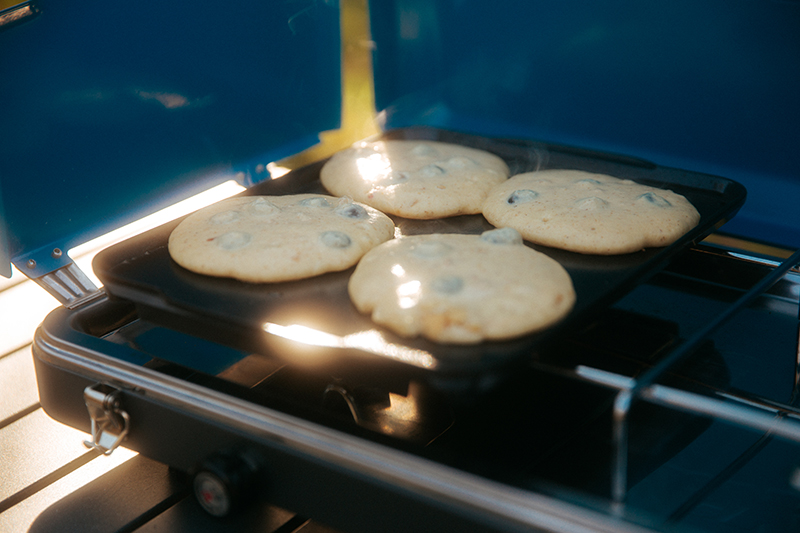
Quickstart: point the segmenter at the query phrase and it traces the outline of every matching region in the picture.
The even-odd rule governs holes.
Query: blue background
[[[34,20],[0,31],[0,97],[2,101],[0,132],[0,186],[8,232],[7,252],[19,264],[31,255],[46,263],[54,246],[64,250],[233,176],[238,169],[253,176],[252,167],[293,154],[317,142],[317,133],[338,127],[340,119],[340,44],[338,3],[311,0],[198,2],[186,0],[91,1],[37,1],[40,13]]]
[[[744,209],[723,229],[770,242],[800,247],[800,1],[674,0],[667,2],[615,1],[602,2],[515,0],[387,0],[371,2],[376,98],[387,128],[421,124],[496,136],[526,138],[631,155],[659,164],[723,176],[744,183],[749,193]]]
[[[385,129],[422,124],[484,135],[547,141],[634,156],[659,164],[723,176],[743,183],[750,193],[743,209],[724,229],[743,236],[800,248],[800,1],[720,0],[653,2],[617,1],[599,2],[516,0],[384,0],[370,2],[376,106]],[[67,249],[243,171],[245,186],[255,180],[254,166],[291,155],[317,142],[319,132],[339,127],[341,108],[339,3],[319,0],[193,2],[189,0],[69,3],[37,1],[41,14],[32,21],[0,31],[0,206],[7,229],[0,228],[0,259],[21,264],[29,257],[44,258],[42,272],[60,266],[48,258],[53,247]]]

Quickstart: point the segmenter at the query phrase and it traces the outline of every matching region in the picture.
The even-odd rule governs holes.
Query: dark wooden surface
[[[42,289],[16,272],[10,281],[0,277],[0,532],[74,532],[93,533],[130,532],[199,532],[240,531],[324,533],[333,530],[287,510],[264,504],[248,506],[233,516],[218,519],[207,515],[195,500],[187,477],[171,471],[168,467],[125,449],[119,449],[107,457],[85,447],[83,441],[89,436],[50,419],[40,407],[31,351],[31,344],[36,327],[57,302]]]

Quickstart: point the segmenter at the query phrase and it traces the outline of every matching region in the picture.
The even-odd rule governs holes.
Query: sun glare
[[[395,276],[397,277],[401,277],[405,275],[405,269],[399,264],[395,264],[391,269],[391,273]]]
[[[356,160],[357,169],[362,178],[368,181],[374,182],[385,178],[391,171],[391,165],[388,159],[383,155],[379,153],[375,153],[366,157],[361,157]]]
[[[388,342],[378,330],[367,330],[343,336],[338,336],[299,324],[283,325],[267,322],[262,325],[263,331],[282,338],[310,346],[335,348],[356,349],[408,363],[423,368],[433,368],[437,365],[435,358],[428,352]]]
[[[420,296],[421,281],[417,280],[413,280],[400,285],[396,290],[400,307],[406,309],[413,307],[418,303]]]

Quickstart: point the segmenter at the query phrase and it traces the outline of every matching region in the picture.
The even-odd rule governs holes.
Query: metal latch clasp
[[[130,417],[120,406],[120,391],[108,385],[102,384],[98,384],[84,388],[84,399],[91,421],[91,429],[92,441],[83,441],[87,447],[96,449],[105,455],[109,455],[118,447],[128,434],[130,422]]]

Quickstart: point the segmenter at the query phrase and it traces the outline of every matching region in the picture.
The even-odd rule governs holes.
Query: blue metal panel
[[[41,13],[32,20],[0,30],[0,97],[2,104],[0,135],[0,179],[7,231],[6,242],[0,242],[0,260],[4,252],[18,265],[33,257],[39,264],[38,275],[61,265],[50,257],[54,247],[66,249],[232,176],[239,171],[295,153],[317,142],[317,132],[337,128],[340,120],[340,47],[338,2],[334,0],[250,1],[199,2],[187,0],[93,1],[65,2],[44,0],[36,3]]]
[[[749,191],[747,204],[725,228],[748,237],[800,247],[800,1],[692,0],[645,2],[622,0],[611,2],[512,0],[491,3],[483,0],[384,0],[370,4],[375,53],[374,62],[377,107],[385,112],[387,128],[423,124],[493,136],[518,137],[580,146],[644,158],[659,164],[719,175],[741,182]]]

